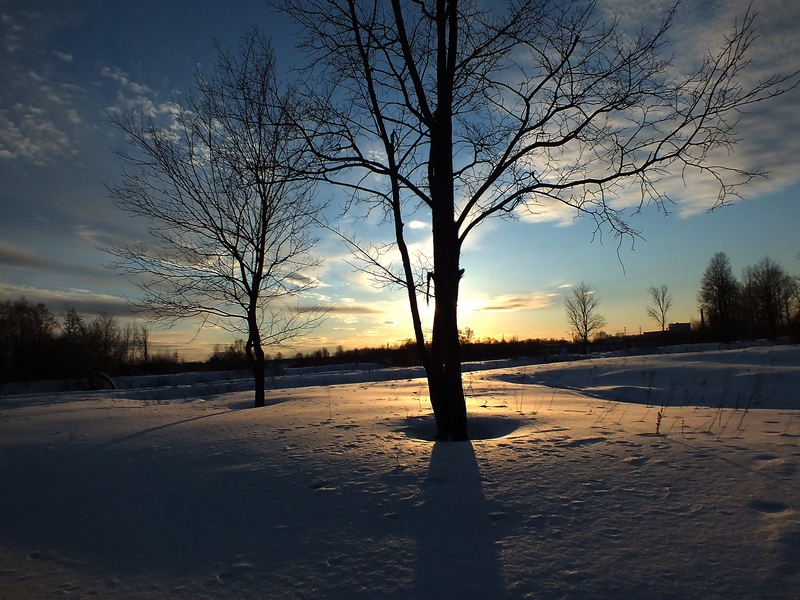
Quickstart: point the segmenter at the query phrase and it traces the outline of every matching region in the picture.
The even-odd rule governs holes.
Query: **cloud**
[[[0,265],[6,265],[18,268],[43,268],[47,266],[47,262],[45,258],[38,254],[0,241]]]
[[[106,314],[111,316],[124,317],[131,317],[127,299],[80,289],[65,289],[59,290],[45,289],[29,286],[12,285],[0,284],[0,298],[14,298],[23,297],[32,302],[46,304],[50,311],[57,315],[71,308],[75,308],[79,313],[90,315]]]
[[[4,33],[0,39],[0,74],[3,84],[0,88],[0,160],[26,162],[40,166],[65,158],[73,160],[78,156],[76,142],[83,134],[83,121],[79,114],[79,101],[85,97],[87,90],[74,83],[76,77],[69,66],[74,60],[73,54],[66,52],[45,50],[48,34],[59,25],[55,13],[47,15],[28,10],[10,11],[2,15]]]
[[[342,304],[324,305],[320,307],[324,310],[331,316],[351,316],[349,315],[360,316],[382,314],[386,312],[370,304],[354,303],[340,303]]]
[[[480,299],[475,302],[475,307],[472,312],[514,312],[543,309],[553,305],[553,298],[558,296],[558,294],[545,292],[535,292],[528,295],[503,295],[494,297],[490,299]]]
[[[523,221],[531,223],[550,223],[558,227],[565,227],[574,224],[576,220],[581,218],[582,214],[575,208],[554,200],[549,199],[541,203],[533,203],[526,206],[522,206],[517,209],[516,213]]]
[[[48,281],[53,283],[57,280],[62,281],[80,281],[82,285],[86,285],[90,282],[106,285],[113,272],[99,264],[82,263],[67,259],[63,254],[61,260],[40,253],[36,250],[0,241],[0,266],[21,271],[24,277],[36,281]],[[5,274],[1,269],[0,278]],[[33,240],[34,248],[37,240]]]
[[[75,109],[69,109],[65,111],[66,118],[72,123],[76,125],[82,123],[82,120],[78,113]]]
[[[77,224],[74,228],[74,232],[76,237],[88,243],[92,246],[99,247],[107,247],[112,248],[119,244],[119,238],[113,233],[81,224]]]
[[[360,303],[355,303],[348,305],[335,305],[331,307],[331,313],[334,315],[380,315],[385,311],[372,305]]]
[[[101,68],[100,75],[117,83],[119,87],[116,105],[108,107],[108,111],[114,113],[129,114],[133,112],[152,119],[164,119],[162,126],[169,128],[174,122],[179,110],[177,103],[171,100],[164,101],[159,99],[159,94],[147,85],[132,81],[128,73],[113,65],[106,65]]]
[[[145,84],[141,84],[131,81],[129,75],[121,69],[112,65],[102,67],[100,74],[117,82],[122,88],[130,91],[138,95],[154,94],[155,92]]]
[[[27,106],[17,103],[10,109],[0,109],[0,157],[7,159],[24,159],[40,165],[44,164],[54,157],[63,157],[67,155],[74,155],[69,137],[46,113],[43,109],[33,106]]]
[[[8,13],[3,13],[0,17],[0,21],[3,25],[3,35],[0,41],[4,50],[9,54],[19,52],[23,47],[21,42],[22,38],[23,27]]]

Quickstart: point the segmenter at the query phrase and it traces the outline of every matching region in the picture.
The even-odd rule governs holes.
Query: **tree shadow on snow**
[[[433,445],[427,475],[421,482],[424,504],[420,509],[419,517],[425,525],[419,529],[422,533],[417,545],[417,563],[413,598],[501,598],[505,596],[499,556],[495,544],[494,520],[501,517],[490,513],[482,487],[482,481],[473,446],[469,443],[438,442]]]
[[[521,424],[520,419],[499,415],[479,415],[469,414],[468,419],[468,431],[470,440],[484,440],[501,438],[511,434],[519,428]],[[435,440],[437,428],[434,418],[430,414],[421,416],[410,416],[390,425],[394,426],[392,431],[405,434],[409,438],[425,441],[431,441]]]

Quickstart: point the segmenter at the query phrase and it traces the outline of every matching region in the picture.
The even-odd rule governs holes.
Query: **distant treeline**
[[[179,359],[176,355],[153,354],[150,349],[148,329],[144,326],[131,323],[120,324],[115,318],[104,315],[88,320],[74,309],[69,309],[60,323],[44,303],[33,304],[22,298],[0,303],[0,383],[15,381],[23,382],[47,379],[73,380],[87,387],[96,387],[113,375],[143,372],[174,372]]]
[[[573,355],[584,354],[583,343],[559,339],[519,339],[515,337],[497,340],[493,338],[471,339],[461,334],[461,358],[464,362],[525,358],[536,358],[544,362],[562,360]],[[290,362],[292,366],[316,366],[330,364],[352,364],[357,367],[362,364],[370,363],[388,366],[416,366],[420,364],[413,339],[393,346],[344,350],[340,345],[333,354],[326,348],[307,353],[297,353],[290,360],[282,359],[281,363]],[[634,336],[622,335],[613,336],[601,332],[590,345],[591,352],[601,352],[662,345],[664,337],[661,332]],[[698,342],[701,338],[700,331],[688,328],[684,330],[665,332],[669,344],[684,344]]]
[[[630,335],[623,333],[613,335],[601,330],[593,336],[589,349],[594,352],[616,351],[655,346],[762,339],[777,340],[783,338],[793,341],[800,339],[800,279],[789,274],[773,260],[765,258],[743,271],[741,280],[735,278],[725,253],[717,253],[711,260],[704,274],[697,297],[701,310],[701,318],[690,323],[673,323],[661,331],[653,331]],[[462,360],[467,361],[491,360],[533,357],[546,361],[585,352],[582,343],[563,339],[477,339],[469,327],[460,330]],[[327,347],[286,357],[280,352],[269,358],[271,367],[278,370],[283,366],[317,366],[333,364],[378,364],[390,366],[417,366],[419,361],[414,342],[410,340],[393,346],[346,349],[339,345],[332,353]],[[207,367],[218,369],[246,369],[247,365],[243,340],[237,340],[232,344],[218,346],[206,363]]]
[[[172,373],[191,370],[244,370],[249,368],[243,340],[216,346],[212,355],[204,362],[185,362],[175,353],[152,353],[147,326],[133,323],[120,324],[116,318],[102,315],[89,320],[71,308],[60,322],[44,303],[34,304],[21,299],[0,303],[0,383],[60,379],[88,387],[105,386],[111,377],[119,375]],[[590,351],[626,350],[634,347],[760,339],[800,340],[800,278],[789,274],[778,264],[767,257],[744,270],[741,279],[736,278],[725,253],[716,253],[705,270],[697,296],[701,311],[700,321],[671,325],[667,330],[634,335],[597,333],[591,342]],[[412,366],[419,364],[415,343],[410,340],[392,346],[345,349],[340,345],[332,352],[326,348],[285,357],[280,351],[268,358],[268,368],[276,372],[287,366],[315,366],[333,364]],[[462,360],[467,361],[533,357],[548,361],[584,352],[581,344],[561,339],[476,339],[472,329],[460,330]]]

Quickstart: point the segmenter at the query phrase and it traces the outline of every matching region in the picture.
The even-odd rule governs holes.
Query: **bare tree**
[[[565,305],[568,321],[575,337],[581,341],[584,347],[584,352],[588,354],[588,346],[591,335],[606,324],[605,318],[596,312],[599,302],[596,288],[582,281],[578,286],[572,289],[572,296],[565,298]]]
[[[765,335],[770,339],[776,339],[780,327],[790,323],[792,312],[792,301],[795,290],[795,280],[777,263],[769,257],[765,257],[754,266],[746,268],[743,273],[742,290],[742,311],[744,319],[751,328],[751,333],[758,335]]]
[[[647,290],[652,302],[651,306],[647,307],[647,312],[648,316],[656,320],[661,328],[663,345],[666,345],[666,336],[667,314],[672,305],[673,301],[672,295],[665,283],[658,287],[652,285]]]
[[[379,283],[399,284],[407,290],[417,349],[426,371],[439,438],[467,439],[467,421],[462,382],[457,316],[462,247],[470,233],[492,217],[515,218],[522,210],[536,211],[547,204],[560,204],[610,227],[616,236],[638,236],[616,198],[629,189],[639,194],[639,206],[651,202],[664,209],[668,200],[657,185],[667,170],[699,170],[719,182],[719,204],[755,174],[714,163],[712,151],[734,145],[739,111],[751,104],[796,86],[796,75],[770,77],[747,87],[740,75],[747,63],[746,51],[754,38],[753,16],[749,11],[717,53],[703,58],[695,71],[677,77],[670,57],[661,55],[678,3],[655,28],[629,34],[617,21],[606,23],[595,15],[595,2],[524,0],[504,4],[450,0],[272,0],[305,28],[302,46],[312,55],[305,91],[317,120],[306,127],[308,143],[321,163],[314,176],[349,190],[353,201],[346,206],[381,212],[393,227],[392,247],[364,244],[350,235],[351,248]],[[412,216],[429,219],[433,238],[430,255],[417,262],[406,244],[404,222]],[[431,344],[427,347],[419,309],[420,300],[429,298],[432,284],[435,305]]]
[[[319,262],[311,253],[316,241],[312,234],[316,216],[312,182],[295,179],[291,174],[303,169],[304,146],[295,133],[288,114],[297,104],[295,98],[279,90],[271,47],[255,29],[244,37],[237,54],[219,49],[219,64],[210,76],[197,72],[195,91],[184,102],[176,102],[171,120],[163,124],[135,114],[111,116],[125,134],[129,145],[117,151],[126,164],[120,183],[108,187],[119,208],[148,220],[155,246],[127,245],[110,250],[116,257],[115,267],[135,277],[144,294],[134,307],[169,325],[192,316],[246,334],[246,349],[255,380],[255,406],[264,406],[264,345],[280,345],[316,326],[323,314],[315,308],[303,309],[293,303],[315,284],[312,274]]]
[[[741,286],[734,276],[727,254],[719,252],[712,257],[701,279],[701,287],[697,297],[704,315],[704,320],[708,319],[709,324],[716,335],[725,341],[732,341],[735,337],[738,308],[741,290]]]

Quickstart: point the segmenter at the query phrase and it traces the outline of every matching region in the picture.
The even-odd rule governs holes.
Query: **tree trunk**
[[[255,383],[255,394],[254,405],[256,408],[265,406],[265,355],[260,342],[253,346],[254,359],[253,366],[253,372]]]
[[[265,356],[262,345],[257,320],[254,315],[248,317],[248,321],[249,335],[246,347],[246,354],[254,377],[255,385],[254,407],[257,408],[265,406]]]
[[[438,439],[468,440],[466,405],[461,378],[460,340],[458,336],[457,313],[459,286],[462,273],[459,265],[460,243],[455,215],[454,178],[452,150],[452,107],[457,48],[457,13],[454,1],[448,7],[446,0],[437,0],[437,105],[430,127],[430,153],[428,163],[428,175],[431,199],[434,266],[435,306],[430,364],[428,371],[429,391],[436,421]]]
[[[437,438],[443,440],[449,438],[459,441],[468,440],[466,406],[461,377],[461,362],[457,315],[459,289],[462,272],[459,265],[460,251],[456,224],[453,216],[452,189],[452,178],[443,178],[441,196],[446,200],[435,208],[433,219],[434,271],[435,306],[430,361],[429,390],[437,426]]]
[[[449,438],[455,441],[468,441],[466,404],[462,385],[460,347],[457,323],[457,304],[460,273],[456,265],[456,269],[445,269],[442,277],[436,277],[436,298],[430,366],[428,376],[430,397],[437,425],[437,437],[441,440]],[[447,279],[452,280],[443,283]]]
[[[460,280],[463,273],[459,266],[460,250],[456,224],[453,216],[452,179],[442,178],[439,198],[444,200],[434,206],[433,215],[434,279],[435,301],[432,341],[429,362],[426,367],[431,402],[437,425],[437,439],[444,440],[449,438],[459,441],[468,440],[466,404],[462,386],[460,344],[458,333],[457,311]],[[438,195],[433,191],[437,186],[432,184],[432,195],[435,199]]]

